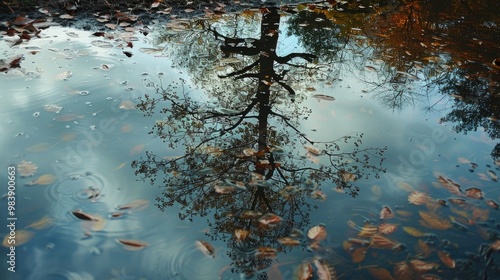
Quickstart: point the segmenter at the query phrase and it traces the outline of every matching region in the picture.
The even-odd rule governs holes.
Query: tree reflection
[[[384,148],[363,147],[362,134],[352,134],[328,141],[316,142],[299,129],[299,116],[307,117],[299,106],[279,106],[283,104],[293,104],[296,94],[290,83],[301,78],[292,76],[294,69],[310,70],[311,66],[302,62],[313,62],[315,55],[306,53],[292,53],[282,56],[277,54],[280,20],[277,7],[260,8],[261,17],[259,38],[228,36],[228,30],[211,25],[209,21],[196,22],[202,29],[197,33],[212,37],[210,45],[214,45],[212,39],[218,40],[224,58],[238,58],[239,69],[232,68],[216,78],[234,83],[241,82],[239,86],[218,87],[213,76],[206,72],[198,80],[213,80],[214,84],[205,86],[208,97],[217,99],[217,103],[195,99],[189,94],[190,90],[182,80],[168,85],[149,83],[159,94],[154,96],[145,95],[139,107],[147,116],[159,112],[164,116],[164,120],[157,121],[151,133],[164,140],[172,148],[183,147],[184,155],[172,158],[163,158],[148,151],[146,158],[132,162],[136,175],[163,188],[162,196],[156,198],[161,210],[176,204],[182,205],[178,217],[191,220],[194,216],[214,215],[209,221],[211,239],[224,239],[232,250],[228,253],[236,270],[246,274],[258,273],[271,263],[278,252],[278,237],[298,238],[296,229],[304,229],[309,223],[309,214],[313,199],[324,200],[326,196],[322,189],[331,185],[355,197],[359,191],[356,181],[384,171],[382,167]],[[248,94],[244,99],[235,100],[239,94],[235,89]],[[206,50],[210,59],[218,55],[212,50]],[[184,48],[192,49],[192,44]]]

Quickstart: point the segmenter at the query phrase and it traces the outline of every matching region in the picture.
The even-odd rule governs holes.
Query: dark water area
[[[333,1],[312,3],[208,3],[175,7],[165,2],[150,2],[140,10],[86,14],[65,7],[68,17],[37,6],[38,16],[5,16],[0,43],[0,101],[0,150],[3,156],[1,220],[6,224],[3,228],[1,279],[419,279],[497,279],[500,274],[500,188],[497,175],[500,171],[500,108],[500,3],[485,1]]]

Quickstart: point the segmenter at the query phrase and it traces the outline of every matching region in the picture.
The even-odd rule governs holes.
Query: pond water
[[[171,18],[147,27],[137,25],[133,28],[111,26],[99,33],[54,25],[42,30],[37,37],[19,43],[17,37],[3,35],[0,45],[2,55],[0,127],[0,150],[5,159],[1,174],[3,203],[0,219],[16,228],[3,227],[2,279],[439,279],[493,279],[499,274],[500,227],[499,146],[500,18],[495,14],[496,1],[448,1],[446,6],[417,0],[404,4],[336,2],[263,7],[231,14],[185,19]],[[15,192],[9,194],[10,172],[15,172]]]

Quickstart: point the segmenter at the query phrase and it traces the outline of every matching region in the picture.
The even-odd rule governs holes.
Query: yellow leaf
[[[415,228],[411,227],[402,227],[403,230],[408,234],[414,237],[419,238],[424,237],[425,235],[425,233]]]
[[[449,220],[442,218],[435,214],[434,213],[428,212],[419,211],[419,213],[421,217],[425,222],[428,225],[432,228],[441,230],[445,230],[451,228],[451,224]]]
[[[371,267],[367,269],[372,276],[373,277],[378,280],[394,280],[394,279],[389,271],[383,268],[375,267]]]

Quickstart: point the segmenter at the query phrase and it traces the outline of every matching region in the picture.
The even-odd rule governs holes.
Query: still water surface
[[[7,182],[7,166],[16,166],[16,273],[8,272],[8,263],[2,263],[2,279],[323,279],[325,272],[342,279],[452,279],[466,275],[471,279],[494,279],[498,272],[500,193],[497,178],[500,153],[497,148],[499,75],[498,19],[478,4],[471,13],[484,13],[481,21],[456,7],[462,22],[439,13],[428,14],[421,11],[440,9],[423,5],[371,8],[300,5],[282,9],[269,8],[200,19],[175,19],[155,25],[151,34],[108,29],[105,37],[97,37],[91,32],[56,26],[43,30],[39,37],[12,47],[6,35],[0,43],[4,59],[24,55],[19,67],[6,70],[1,76],[0,150],[5,158],[2,182]],[[11,250],[3,246],[3,258]],[[7,221],[6,211],[2,211],[2,221]],[[9,197],[3,196],[4,209]]]

